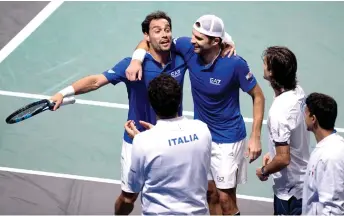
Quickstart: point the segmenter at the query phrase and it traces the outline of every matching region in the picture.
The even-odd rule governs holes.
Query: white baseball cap
[[[194,29],[203,34],[209,36],[215,37],[219,37],[223,39],[225,36],[224,22],[218,17],[214,15],[204,15],[199,18],[196,21],[193,26]]]

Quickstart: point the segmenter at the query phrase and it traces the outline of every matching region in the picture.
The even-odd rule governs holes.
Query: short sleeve
[[[144,167],[145,157],[144,150],[140,147],[145,144],[142,141],[140,134],[134,138],[132,146],[131,159],[131,165],[128,177],[128,186],[131,191],[135,193],[139,193],[141,191],[144,184]]]
[[[236,66],[235,71],[239,81],[240,88],[245,92],[249,92],[257,83],[256,79],[250,70],[249,66],[245,60],[243,58],[239,57],[237,58],[239,58],[236,64]]]
[[[281,109],[280,112],[275,113],[274,115],[270,116],[270,133],[274,142],[277,143],[285,143],[290,144],[290,141],[291,131],[296,128],[298,114],[296,109],[291,109],[291,110],[287,112],[283,112],[283,109]]]
[[[192,56],[194,54],[193,49],[193,45],[191,42],[191,38],[189,37],[179,37],[173,39],[173,43],[172,50],[173,48],[175,52],[179,54],[183,57],[185,61],[188,61]]]
[[[131,59],[130,57],[126,58],[117,63],[114,67],[108,70],[103,72],[102,74],[106,77],[108,81],[114,85],[118,84],[120,82],[126,82],[127,80],[125,73],[126,70],[130,63]]]

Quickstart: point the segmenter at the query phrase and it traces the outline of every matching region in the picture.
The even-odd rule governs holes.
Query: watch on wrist
[[[270,175],[266,173],[265,172],[265,168],[264,170],[265,166],[262,166],[261,170],[262,176],[267,177]]]

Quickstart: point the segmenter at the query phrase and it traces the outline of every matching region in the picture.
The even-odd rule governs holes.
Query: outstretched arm
[[[65,88],[57,93],[52,97],[51,98],[52,101],[56,103],[53,110],[54,110],[58,109],[61,104],[64,97],[65,97],[82,94],[87,93],[91,91],[97,90],[99,88],[109,83],[108,79],[102,74],[97,74],[99,75],[91,75],[83,78],[75,82],[71,85]]]
[[[53,110],[58,109],[62,102],[63,98],[75,95],[84,94],[96,90],[105,85],[111,83],[115,85],[120,82],[126,82],[125,73],[125,69],[129,64],[129,60],[127,57],[118,63],[112,68],[106,71],[101,74],[87,76],[75,82],[71,85],[60,91],[53,96],[51,100],[56,103]]]

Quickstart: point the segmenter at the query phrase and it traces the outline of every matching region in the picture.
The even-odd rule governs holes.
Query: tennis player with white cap
[[[194,118],[202,121],[206,123],[211,131],[212,139],[212,152],[211,171],[209,176],[208,197],[208,201],[211,214],[240,214],[236,201],[236,190],[237,184],[244,184],[247,180],[247,160],[245,159],[246,137],[246,132],[245,123],[240,110],[239,97],[240,89],[247,93],[252,97],[253,103],[253,116],[252,131],[248,143],[248,154],[251,162],[255,160],[261,155],[261,128],[263,119],[265,98],[261,89],[254,76],[251,72],[247,63],[242,57],[236,55],[229,58],[221,56],[221,44],[226,35],[223,21],[218,17],[214,15],[203,15],[193,24],[192,37],[182,37],[174,39],[174,45],[171,49],[183,56],[189,70],[194,107]],[[133,55],[130,67],[126,69],[135,74],[141,70],[141,63],[148,48],[145,42],[141,41]]]

